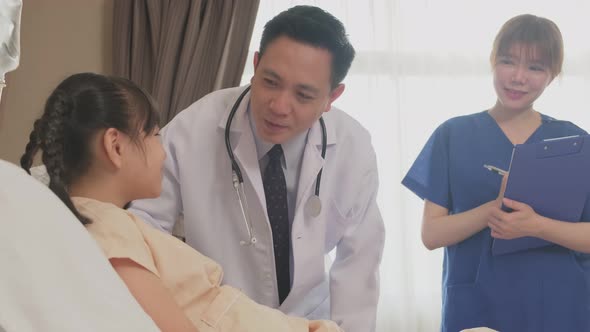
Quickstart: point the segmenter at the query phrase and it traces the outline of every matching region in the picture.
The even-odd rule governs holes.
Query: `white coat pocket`
[[[342,237],[346,228],[350,226],[353,218],[353,214],[352,211],[348,211],[348,213],[344,213],[335,200],[332,199],[329,201],[327,213],[325,217],[326,219],[325,226],[326,224],[325,237],[325,251],[328,252],[335,248],[338,243]]]

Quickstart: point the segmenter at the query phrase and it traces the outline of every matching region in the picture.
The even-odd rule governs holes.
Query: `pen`
[[[490,165],[485,164],[482,166],[490,171],[495,172],[495,173],[500,175],[503,176],[508,172],[497,167]]]

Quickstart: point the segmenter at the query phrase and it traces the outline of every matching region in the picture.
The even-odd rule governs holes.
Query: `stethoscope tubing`
[[[238,108],[246,94],[250,91],[251,86],[247,86],[238,97],[231,108],[226,124],[224,137],[227,153],[231,163],[232,169],[232,180],[234,189],[238,197],[241,212],[250,238],[248,242],[244,241],[240,241],[240,244],[244,245],[249,244],[255,244],[257,240],[253,233],[252,227],[248,217],[248,209],[247,200],[245,196],[242,173],[240,168],[234,155],[230,140],[230,131],[233,120]],[[321,153],[322,159],[325,159],[327,144],[327,132],[324,120],[321,116],[319,120],[322,133],[322,149]],[[319,200],[320,186],[323,168],[318,173],[316,178],[315,193],[315,197],[319,205],[318,209],[321,209],[321,201]],[[319,214],[319,210],[316,213]]]

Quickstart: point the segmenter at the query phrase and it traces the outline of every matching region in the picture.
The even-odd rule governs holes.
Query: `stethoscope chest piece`
[[[322,204],[320,198],[316,195],[311,195],[305,205],[305,214],[309,216],[315,218],[319,216],[321,212],[322,206]]]

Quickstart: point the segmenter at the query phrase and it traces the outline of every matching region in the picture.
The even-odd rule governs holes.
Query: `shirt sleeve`
[[[422,199],[426,199],[450,210],[452,206],[449,187],[449,130],[447,122],[437,128],[427,142],[401,183]]]
[[[119,258],[126,258],[131,260],[159,277],[149,246],[145,242],[143,235],[131,217],[123,210],[116,208],[102,210],[98,213],[89,213],[86,211],[81,211],[83,214],[88,215],[92,219],[92,223],[86,226],[89,232],[101,248],[108,259]]]
[[[364,331],[362,332],[376,331],[377,311],[380,285],[379,274],[379,267],[382,259],[385,240],[385,226],[376,200],[378,189],[378,173],[376,167],[376,160],[373,153],[372,163],[374,168],[363,177],[362,185],[359,186],[358,201],[359,201],[358,214],[352,218],[337,246],[335,259],[330,270],[330,319],[339,323],[342,328],[348,332]]]

